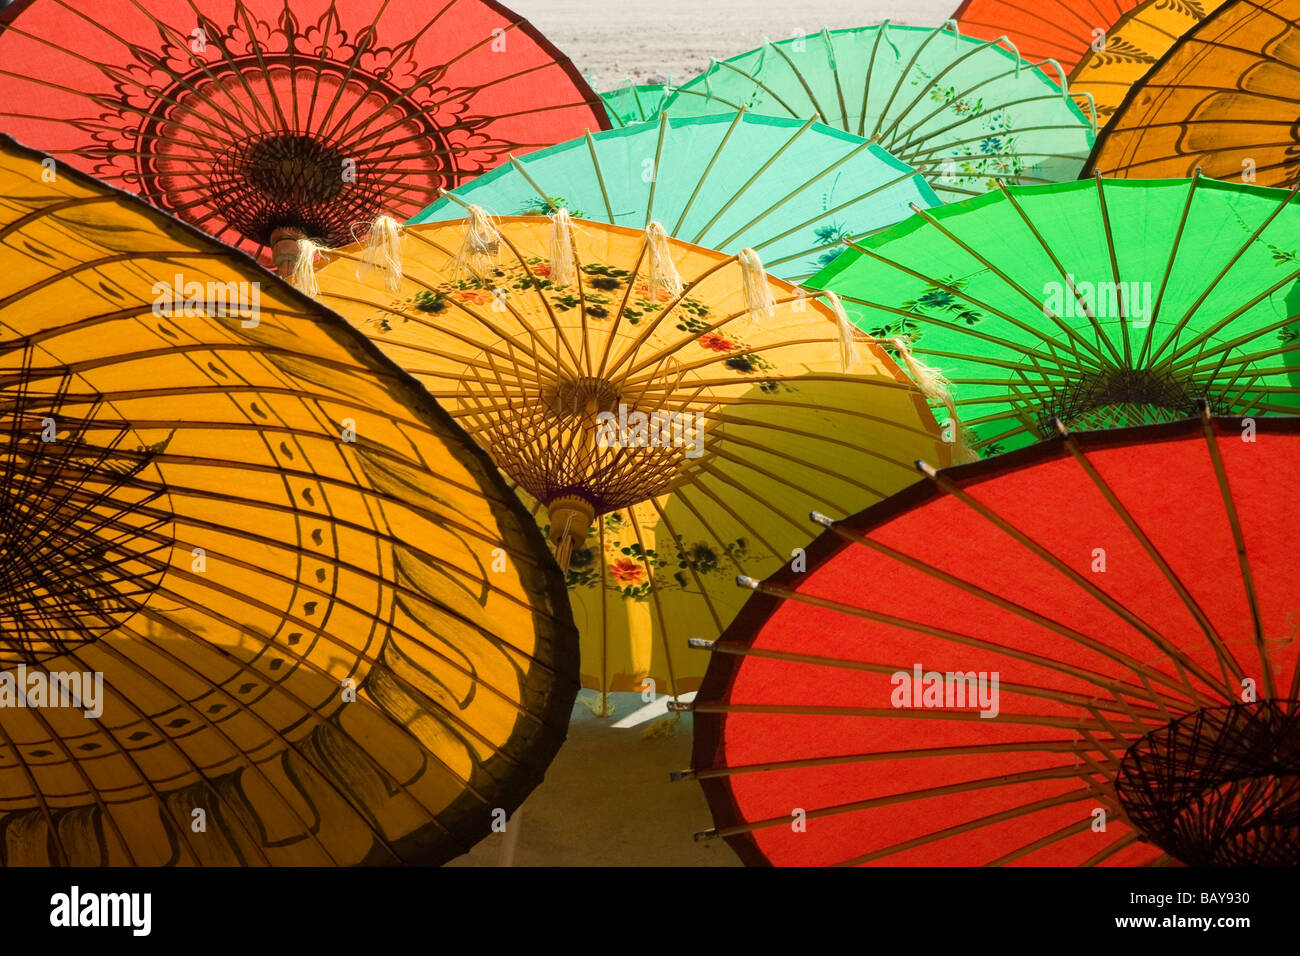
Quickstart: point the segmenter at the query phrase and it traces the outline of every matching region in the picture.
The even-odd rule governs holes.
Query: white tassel
[[[837,318],[842,370],[846,374],[850,373],[858,364],[860,358],[857,347],[856,330],[849,319],[840,298],[833,292],[827,292],[826,295],[830,305]]]
[[[890,340],[890,344],[902,357],[912,379],[927,400],[933,403],[945,403],[950,402],[949,383],[938,370],[922,363],[914,357],[909,340],[898,337]]]
[[[652,297],[658,298],[657,294],[660,289],[664,290],[673,298],[679,297],[684,289],[684,283],[673,262],[667,233],[659,222],[651,222],[646,229],[650,272],[649,283]]]
[[[290,279],[290,284],[301,292],[313,298],[318,298],[321,292],[316,273],[316,257],[328,251],[325,246],[306,238],[297,239],[298,252],[297,257]]]
[[[909,340],[899,337],[889,342],[901,356],[913,381],[929,402],[943,405],[947,410],[953,434],[953,463],[963,463],[979,460],[979,454],[970,448],[970,438],[958,415],[950,384],[940,371],[917,360],[913,354]]]
[[[776,302],[760,257],[753,249],[746,248],[738,255],[737,260],[741,266],[745,307],[751,318],[756,319],[774,317],[776,312]]]
[[[387,291],[394,292],[399,291],[403,275],[403,266],[401,250],[402,228],[396,218],[380,213],[372,223],[363,246],[357,271],[357,280],[363,282],[372,270],[381,270],[385,273]]]
[[[452,264],[458,273],[468,273],[477,277],[483,277],[498,263],[501,238],[496,226],[486,212],[478,205],[470,205],[465,223],[465,235],[461,246]]]
[[[596,717],[609,717],[615,714],[615,706],[606,693],[597,693],[590,695],[581,692],[576,699]]]
[[[549,252],[551,273],[550,277],[555,289],[560,290],[566,288],[576,281],[576,270],[571,231],[571,218],[567,210],[559,209],[552,217],[552,226]]]

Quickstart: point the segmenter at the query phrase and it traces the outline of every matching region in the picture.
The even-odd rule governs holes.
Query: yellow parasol
[[[1222,5],[1223,0],[1144,0],[1121,17],[1100,36],[1096,36],[1069,75],[1069,90],[1078,98],[1091,94],[1100,125],[1105,125],[1120,106],[1133,86],[1141,80],[1181,37]]]
[[[469,222],[408,225],[402,244],[402,272],[376,272],[360,247],[337,250],[318,276],[322,301],[354,322],[426,386],[505,471],[558,550],[582,638],[582,684],[603,694],[616,690],[679,694],[696,689],[708,661],[687,642],[717,636],[741,605],[732,582],[736,574],[759,576],[786,563],[807,540],[806,516],[813,508],[845,515],[914,481],[913,461],[927,455],[952,458],[923,396],[876,343],[859,341],[832,307],[766,274],[752,249],[731,256],[667,238],[655,223],[643,231],[556,216],[489,219],[473,206]]]
[[[1097,139],[1084,172],[1113,178],[1146,179],[1190,177],[1199,170],[1208,177],[1289,189],[1300,177],[1300,157],[1297,150],[1297,117],[1300,113],[1300,0],[1227,0],[1176,40],[1129,92]]]
[[[354,331],[237,252],[128,196],[0,137],[0,464],[5,476],[0,500],[0,861],[7,865],[326,864],[440,862],[465,851],[515,809],[538,782],[562,740],[577,686],[572,623],[560,577],[536,528],[484,456],[417,386]]]

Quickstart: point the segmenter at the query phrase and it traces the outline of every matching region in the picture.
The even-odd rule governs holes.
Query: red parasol
[[[1300,854],[1300,674],[1297,667],[1300,558],[1292,537],[1300,522],[1300,419],[1211,419],[1061,436],[985,462],[934,472],[912,488],[829,528],[807,551],[806,572],[790,566],[762,585],[738,618],[717,643],[695,710],[694,777],[702,780],[720,834],[751,864],[977,865],[1298,864]]]
[[[1087,52],[1107,50],[1106,36],[1127,12],[1138,6],[1141,0],[965,0],[954,16],[964,34],[991,41],[1004,36],[1014,44],[1024,59],[1034,61],[1054,59],[1069,73]],[[1122,56],[1129,51],[1112,49],[1112,55]]]
[[[0,121],[9,133],[102,179],[132,191],[225,241],[256,251],[279,229],[339,246],[353,241],[352,228],[382,212],[405,220],[449,190],[508,158],[609,126],[603,104],[571,64],[523,18],[490,0],[292,0],[133,0],[97,4],[93,14],[66,0],[20,0],[0,13]]]

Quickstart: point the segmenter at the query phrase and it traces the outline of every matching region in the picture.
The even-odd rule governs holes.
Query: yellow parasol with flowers
[[[492,219],[473,206],[466,221],[407,225],[383,249],[353,247],[330,252],[316,277],[320,301],[347,317],[421,382],[488,452],[513,483],[557,550],[579,626],[583,685],[600,692],[597,712],[608,712],[607,692],[651,690],[676,696],[697,689],[708,660],[688,643],[718,635],[741,606],[732,581],[737,574],[761,577],[790,560],[807,541],[806,516],[812,510],[847,515],[913,482],[915,459],[950,462],[954,452],[928,408],[927,397],[877,343],[856,337],[833,296],[818,297],[767,275],[752,249],[731,256],[667,238],[658,223],[639,230],[554,216]]]

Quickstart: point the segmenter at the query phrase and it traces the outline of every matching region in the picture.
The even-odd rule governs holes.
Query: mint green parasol
[[[951,21],[939,29],[891,25],[887,22],[874,26],[824,32],[771,43],[726,61],[716,61],[704,73],[679,87],[663,106],[673,116],[731,112],[743,107],[774,115],[813,119],[877,142],[894,155],[923,172],[945,202],[985,193],[997,179],[1023,184],[1071,181],[1079,175],[1095,137],[1095,121],[1072,101],[1059,66],[1050,60],[1040,65],[1024,62],[1004,40],[985,41],[961,35]]]
[[[871,233],[910,216],[914,205],[928,208],[940,204],[937,195],[912,168],[861,137],[808,121],[743,113],[685,118],[662,114],[656,121],[589,135],[516,159],[466,184],[418,214],[412,223],[463,218],[466,205],[475,204],[494,216],[542,214],[564,207],[572,216],[636,228],[658,221],[671,236],[731,254],[752,247],[775,276],[795,282],[821,269],[843,250],[840,239]]]

